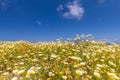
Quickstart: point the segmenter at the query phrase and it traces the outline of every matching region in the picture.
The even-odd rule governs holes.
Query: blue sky
[[[0,0],[0,40],[4,41],[8,40],[12,41],[17,40],[39,41],[48,41],[55,40],[58,38],[64,38],[62,39],[72,38],[77,34],[89,34],[89,33],[94,35],[96,40],[112,40],[110,41],[120,40],[120,4],[119,6],[120,0]]]

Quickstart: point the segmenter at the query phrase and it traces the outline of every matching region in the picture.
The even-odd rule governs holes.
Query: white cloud
[[[0,9],[5,10],[8,8],[8,1],[6,0],[0,0]]]
[[[41,21],[37,20],[36,23],[39,25],[41,25]]]
[[[60,11],[64,9],[63,7],[64,6],[60,4],[57,8],[57,11]]]
[[[81,19],[82,18],[84,13],[84,9],[81,5],[80,1],[79,0],[75,0],[72,2],[68,2],[65,6],[67,9],[67,11],[63,13],[63,17],[69,19]],[[63,8],[62,7],[62,9],[63,9]]]
[[[98,3],[102,5],[103,3],[104,5],[105,0],[98,0]]]

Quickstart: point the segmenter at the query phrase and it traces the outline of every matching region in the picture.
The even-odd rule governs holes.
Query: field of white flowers
[[[32,43],[24,41],[18,41],[14,42],[0,42],[0,80],[120,80],[120,45],[116,44],[113,44],[109,45],[103,42],[97,42],[93,41],[87,42],[80,42],[76,44],[72,42],[60,42],[62,41],[54,42],[48,42],[36,43]]]

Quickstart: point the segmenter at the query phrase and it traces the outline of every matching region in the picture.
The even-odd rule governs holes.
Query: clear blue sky
[[[60,37],[64,39],[71,38],[73,38],[76,34],[80,34],[85,33],[83,34],[88,34],[90,33],[94,35],[96,40],[102,40],[106,39],[115,40],[120,40],[120,0],[0,0],[0,40],[12,40],[10,41],[16,40],[20,40],[39,41],[48,41],[55,40]]]

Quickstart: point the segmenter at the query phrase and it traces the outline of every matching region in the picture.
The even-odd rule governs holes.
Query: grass
[[[116,44],[107,45],[106,43],[102,42],[81,42],[77,44],[76,44],[72,42],[59,42],[61,41],[56,42],[36,43],[32,43],[23,41],[20,41],[16,42],[1,42],[0,45],[0,80],[120,80],[120,45]]]

